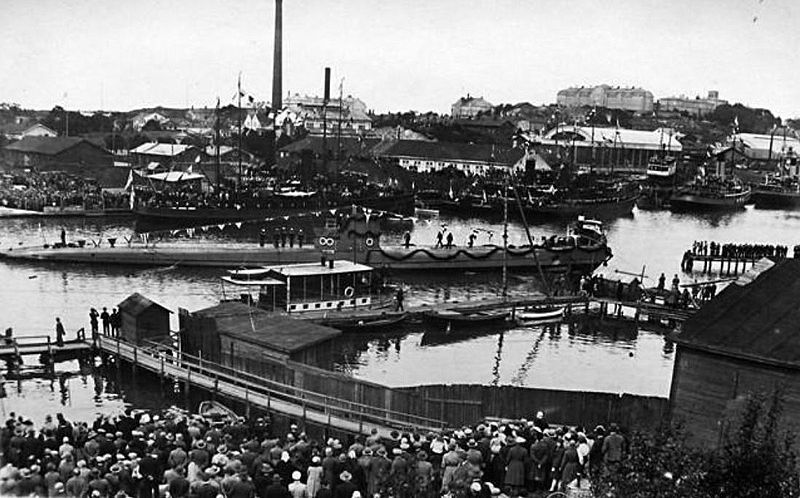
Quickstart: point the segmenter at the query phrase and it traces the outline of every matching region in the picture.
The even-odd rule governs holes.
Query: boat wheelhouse
[[[349,309],[368,308],[373,304],[373,267],[344,260],[331,260],[314,263],[283,265],[231,271],[221,279],[226,283],[258,290],[258,306],[269,311],[295,313],[338,311]],[[245,300],[252,300],[250,292],[242,295]]]
[[[677,163],[675,158],[670,156],[662,158],[653,158],[648,162],[647,171],[647,177],[651,180],[656,180],[671,179],[675,176],[677,169]]]

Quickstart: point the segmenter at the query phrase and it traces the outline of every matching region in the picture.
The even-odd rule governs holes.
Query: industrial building
[[[715,90],[711,90],[705,99],[698,96],[691,98],[685,96],[673,97],[667,97],[658,99],[659,111],[668,111],[685,112],[693,116],[700,117],[711,113],[718,107],[722,105],[727,105],[728,101],[719,98],[719,92]]]

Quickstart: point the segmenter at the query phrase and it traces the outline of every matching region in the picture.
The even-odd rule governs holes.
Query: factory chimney
[[[282,108],[282,0],[275,0],[275,22],[274,45],[273,74],[272,99],[272,109],[276,112]]]

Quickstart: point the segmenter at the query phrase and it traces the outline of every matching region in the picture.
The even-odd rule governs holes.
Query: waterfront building
[[[283,114],[289,116],[294,115],[298,121],[293,124],[297,126],[302,124],[311,135],[322,135],[326,129],[327,136],[348,135],[362,135],[372,130],[372,120],[368,114],[366,104],[358,98],[349,95],[340,99],[332,98],[326,103],[322,97],[310,96],[302,96],[295,94],[286,96],[283,102],[284,106]]]
[[[158,123],[162,127],[166,125],[170,120],[170,118],[159,112],[149,112],[143,111],[134,116],[131,121],[134,130],[138,132],[142,130],[147,123],[151,121]]]
[[[98,145],[83,138],[72,137],[29,136],[6,146],[3,150],[4,161],[10,167],[35,167],[39,168],[55,166],[112,166],[112,157],[111,153]]]
[[[468,94],[466,95],[468,96],[459,98],[451,107],[451,116],[455,119],[470,119],[475,117],[482,113],[492,111],[493,105],[482,97],[473,97]]]
[[[652,113],[654,106],[654,97],[650,91],[637,87],[613,87],[609,85],[604,84],[592,87],[573,87],[561,90],[557,94],[557,103],[559,107],[579,107],[583,106],[600,107],[630,111],[637,113]]]
[[[436,172],[449,169],[453,169],[468,175],[475,175],[482,176],[494,170],[509,171],[516,173],[525,172],[527,157],[526,151],[520,148],[499,147],[487,144],[454,143],[442,142],[425,142],[406,140],[400,140],[390,146],[382,153],[383,157],[407,170],[424,173]]]
[[[747,397],[759,393],[768,394],[777,388],[783,388],[783,421],[789,425],[785,428],[797,430],[797,422],[800,418],[800,332],[797,325],[800,321],[800,259],[787,259],[777,262],[765,258],[731,284],[683,324],[682,330],[673,336],[676,349],[670,397],[670,415],[673,421],[682,423],[691,441],[699,445],[718,445],[725,430],[734,426]]]
[[[662,153],[669,155],[679,155],[683,149],[679,139],[682,135],[671,129],[661,128],[652,131],[627,129],[614,127],[596,127],[569,125],[563,125],[551,129],[540,138],[535,139],[536,147],[552,148],[559,146],[570,149],[574,152],[575,164],[580,166],[632,168],[645,170],[650,159]]]
[[[793,131],[786,130],[782,131],[776,130],[776,133],[767,134],[739,133],[735,135],[737,150],[741,151],[747,160],[759,162],[778,162],[788,156],[797,155],[800,151],[800,141]],[[727,141],[727,145],[733,145],[734,136],[730,136]]]
[[[120,337],[135,344],[140,344],[146,341],[159,342],[170,338],[170,310],[138,293],[134,293],[119,304],[118,309],[121,316]]]
[[[662,98],[658,100],[659,111],[670,111],[685,112],[698,117],[709,114],[721,105],[727,105],[728,101],[719,98],[719,92],[715,90],[710,90],[706,98],[702,98],[698,96],[691,98],[684,96]]]

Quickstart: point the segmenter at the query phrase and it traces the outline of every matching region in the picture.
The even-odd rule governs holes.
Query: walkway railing
[[[447,424],[443,421],[356,402],[301,388],[271,380],[240,370],[210,362],[201,358],[183,353],[170,346],[156,343],[147,343],[143,346],[137,346],[126,341],[102,335],[98,337],[98,344],[103,351],[110,354],[122,356],[161,375],[191,382],[193,377],[201,376],[213,380],[214,388],[219,388],[221,383],[237,387],[244,391],[243,401],[249,402],[252,395],[266,396],[268,405],[271,400],[278,400],[301,407],[304,417],[309,410],[327,415],[330,422],[333,417],[356,422],[361,426],[364,422],[395,428],[443,429]]]

